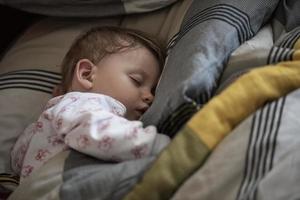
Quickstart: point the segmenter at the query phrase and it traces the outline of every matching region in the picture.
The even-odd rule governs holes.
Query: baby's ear
[[[94,68],[95,66],[90,60],[86,59],[81,59],[77,62],[75,70],[75,74],[74,74],[76,79],[79,84],[83,89],[88,90],[92,88],[93,84],[93,79],[92,79],[94,72]]]

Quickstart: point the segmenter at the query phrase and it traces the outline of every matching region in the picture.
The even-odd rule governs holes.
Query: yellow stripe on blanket
[[[173,194],[180,185],[197,169],[204,163],[206,158],[216,145],[242,121],[266,102],[274,100],[300,87],[300,61],[294,61],[281,63],[275,66],[269,66],[255,69],[239,78],[220,94],[207,103],[207,105],[193,116],[162,153],[145,174],[143,178],[125,198],[125,200],[157,200],[170,199]]]
[[[293,48],[294,49],[300,49],[300,39],[298,39],[295,44]]]
[[[293,54],[293,60],[300,60],[300,49],[299,51],[295,51]],[[299,39],[298,42],[299,44],[298,44],[300,48],[300,41]]]
[[[187,126],[193,130],[210,149],[213,149],[225,135],[231,131],[235,126],[265,103],[266,101],[270,101],[278,98],[300,87],[300,61],[295,61],[293,62],[289,62],[281,63],[276,66],[269,66],[256,69],[241,77],[237,81],[231,85],[222,93],[218,96],[214,98],[199,112],[188,122]]]
[[[189,169],[196,169],[200,166],[198,160],[205,160],[205,159],[209,153],[209,149],[204,145],[201,142],[195,133],[194,133],[188,128],[186,127],[181,130],[168,146],[161,154],[158,159],[146,174],[143,178],[142,182],[137,184],[132,192],[127,195],[126,200],[148,200],[169,199],[172,194],[174,193],[178,186],[180,184],[186,179],[186,175],[193,171]]]

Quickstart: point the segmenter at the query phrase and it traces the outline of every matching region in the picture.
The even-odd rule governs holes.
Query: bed
[[[68,0],[55,1],[13,0],[8,1],[0,0],[0,4],[28,12],[45,16],[28,27],[10,46],[2,56],[0,64],[0,174],[0,199],[47,199],[72,200],[99,199],[152,200],[171,199],[175,200],[188,199],[223,200],[262,199],[300,199],[300,153],[300,100],[300,2],[296,0],[155,0],[92,1]],[[49,161],[39,170],[21,184],[11,170],[9,152],[17,137],[28,124],[35,120],[51,96],[53,87],[60,82],[59,65],[72,40],[82,31],[94,26],[112,25],[139,29],[157,36],[159,40],[167,46],[168,55],[152,106],[141,119],[145,125],[152,124],[157,126],[159,131],[172,137],[172,141],[158,157],[151,157],[118,163],[110,163],[95,159],[71,150],[63,152]]]

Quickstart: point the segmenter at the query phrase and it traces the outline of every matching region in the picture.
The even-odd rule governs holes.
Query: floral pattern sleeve
[[[153,152],[154,145],[158,137],[163,137],[159,134],[158,134],[155,127],[151,126],[144,128],[140,121],[130,121],[124,118],[125,110],[124,106],[119,102],[107,96],[99,95],[79,96],[71,96],[64,99],[64,103],[62,103],[54,109],[52,114],[54,117],[52,122],[58,134],[64,136],[64,140],[66,145],[78,151],[100,159],[120,161],[145,157]],[[163,141],[167,141],[162,145],[163,147],[168,143],[168,139]]]

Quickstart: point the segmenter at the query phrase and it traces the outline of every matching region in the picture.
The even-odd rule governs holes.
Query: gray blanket
[[[154,159],[154,157],[129,161],[120,163],[109,163],[95,159],[74,151],[72,151],[65,162],[63,177],[63,183],[60,192],[61,199],[68,200],[98,199],[113,200],[121,199],[135,184]]]
[[[163,8],[173,3],[178,0],[150,0],[152,1],[144,0],[88,0],[90,1],[82,0],[0,0],[0,4],[10,6],[22,10],[29,12],[50,16],[73,17],[100,17],[122,15],[126,14],[135,13],[147,12]]]
[[[144,115],[143,120],[146,124],[157,124],[160,131],[173,136],[187,120],[213,96],[219,83],[220,76],[224,69],[231,53],[243,43],[253,37],[262,26],[269,20],[279,1],[280,0],[245,0],[241,1],[231,0],[202,0],[200,1],[194,1],[186,15],[180,30],[169,43],[169,54],[161,82],[156,93],[156,97],[150,110]]]

